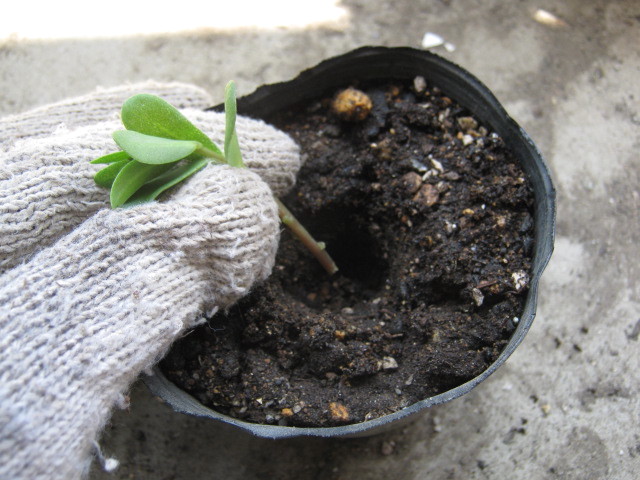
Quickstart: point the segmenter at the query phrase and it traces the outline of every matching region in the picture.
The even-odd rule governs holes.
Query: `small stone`
[[[527,273],[522,270],[518,270],[512,274],[512,279],[515,290],[518,292],[522,291],[528,284],[529,279]]]
[[[365,421],[371,420],[377,417],[378,415],[374,412],[367,412],[369,413],[365,414]]]
[[[292,409],[290,408],[283,408],[281,411],[282,416],[285,417],[289,417],[293,416],[294,413]]]
[[[423,76],[416,76],[414,79],[413,84],[414,88],[417,93],[421,93],[425,91],[426,87],[426,82]]]
[[[372,109],[373,104],[368,95],[361,91],[354,88],[347,88],[339,93],[335,98],[332,104],[332,109],[341,119],[354,122],[362,121],[368,116]]]
[[[350,417],[348,409],[342,404],[338,402],[330,402],[329,407],[330,414],[332,419],[337,421],[344,422],[349,421]]]
[[[455,232],[458,228],[458,225],[447,220],[445,220],[445,230],[447,234],[451,234]]]
[[[473,143],[474,142],[474,138],[470,135],[466,134],[467,135],[463,135],[462,140],[463,145],[466,146],[467,146]]]
[[[420,188],[422,184],[422,180],[421,175],[415,172],[409,172],[402,176],[400,180],[403,190],[408,194],[413,194],[417,192]]]
[[[346,337],[346,332],[342,330],[337,330],[335,331],[334,332],[334,336],[336,339],[341,341],[345,339]]]
[[[546,10],[538,8],[533,15],[534,20],[544,25],[555,28],[560,28],[568,26],[567,22],[550,12]]]
[[[544,404],[540,407],[544,415],[544,416],[548,416],[551,410],[551,406],[548,404]]]
[[[444,170],[442,163],[435,159],[430,157],[429,159],[434,168],[439,172],[443,172]]]
[[[398,368],[398,364],[395,358],[388,356],[387,357],[383,357],[382,362],[382,369],[385,370],[394,370]]]
[[[432,32],[426,32],[423,37],[421,44],[422,48],[427,49],[443,45],[445,43],[443,38],[439,35]]]
[[[113,458],[105,458],[104,460],[103,467],[104,471],[108,473],[112,473],[113,472],[119,467],[120,463],[117,459]]]
[[[417,172],[424,173],[428,170],[427,166],[418,160],[414,158],[415,159],[411,159],[411,162],[412,166]]]
[[[413,201],[423,204],[430,207],[436,204],[439,198],[439,193],[437,187],[431,184],[423,184],[414,196]]]
[[[458,124],[463,131],[467,132],[471,130],[475,130],[478,128],[478,124],[476,120],[472,117],[467,116],[465,117],[459,117],[457,120]]]
[[[296,414],[302,411],[303,407],[303,404],[299,403],[295,405],[294,406],[292,410],[294,414]]]
[[[396,443],[393,441],[386,442],[386,441],[382,443],[381,450],[382,455],[387,456],[388,456],[394,453]]]
[[[423,174],[422,179],[423,181],[427,181],[428,179],[433,177],[438,176],[439,172],[435,169],[432,168]]]
[[[433,428],[436,433],[438,433],[442,431],[442,426],[440,418],[438,416],[434,416],[433,419]]]
[[[484,300],[484,296],[482,292],[477,288],[473,288],[472,291],[472,296],[474,301],[479,308],[482,305]]]

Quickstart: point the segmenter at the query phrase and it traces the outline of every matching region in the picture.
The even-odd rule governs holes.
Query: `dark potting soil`
[[[161,366],[167,377],[205,404],[228,415],[254,422],[298,426],[328,426],[359,422],[387,414],[464,383],[487,369],[507,344],[523,307],[528,282],[533,232],[533,194],[526,177],[501,140],[438,89],[416,81],[408,84],[360,85],[373,102],[373,110],[362,122],[341,121],[331,109],[335,91],[317,100],[267,120],[291,135],[300,145],[306,161],[294,190],[283,200],[319,241],[324,241],[341,271],[329,277],[308,252],[284,230],[273,276],[225,314],[219,314],[176,344]]]

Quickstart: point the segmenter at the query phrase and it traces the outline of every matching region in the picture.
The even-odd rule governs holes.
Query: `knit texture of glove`
[[[113,407],[141,371],[154,365],[178,336],[217,309],[224,308],[248,292],[253,284],[268,277],[273,265],[280,227],[271,185],[279,194],[291,186],[300,163],[296,146],[287,136],[260,122],[239,118],[240,143],[251,170],[210,164],[161,201],[113,211],[105,207],[107,192],[93,185],[92,175],[100,167],[87,162],[114,149],[109,137],[113,122],[98,115],[88,116],[94,125],[68,122],[63,111],[58,117],[68,126],[65,132],[51,123],[48,136],[38,129],[36,140],[18,139],[0,155],[0,224],[5,229],[0,235],[0,260],[6,269],[0,278],[0,478],[81,478],[88,470],[93,446]],[[217,113],[186,111],[186,116],[217,140],[225,120]],[[198,98],[198,91],[181,85],[169,88],[179,98]],[[94,105],[89,97],[83,104],[67,102],[80,112]],[[46,109],[39,110],[47,118]]]
[[[135,93],[150,91],[185,106],[183,113],[219,145],[224,143],[225,118],[222,114],[202,111],[200,107],[210,104],[210,100],[201,90],[176,84],[162,85],[153,83],[138,86],[107,90],[81,98],[82,102],[70,100],[51,106],[51,116],[47,107],[0,120],[0,146],[13,145],[5,151],[0,151],[0,272],[13,266],[28,254],[66,233],[96,211],[108,206],[108,193],[96,186],[93,177],[100,166],[90,164],[89,160],[113,151],[117,148],[110,136],[111,132],[122,128],[118,115],[120,106],[127,98]],[[281,195],[293,185],[300,163],[297,146],[283,133],[256,120],[238,117],[237,130],[242,136],[242,147],[245,164],[265,181],[276,195]],[[19,135],[19,131],[30,132],[37,138],[29,138]]]

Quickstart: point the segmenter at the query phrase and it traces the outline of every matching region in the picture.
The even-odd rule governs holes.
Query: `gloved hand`
[[[140,372],[159,360],[178,336],[216,310],[230,305],[271,272],[278,243],[280,226],[273,194],[282,195],[293,183],[300,163],[297,146],[284,134],[258,121],[238,117],[237,130],[247,169],[211,164],[158,201],[124,209],[109,209],[107,191],[95,185],[92,176],[102,165],[91,165],[88,161],[115,150],[110,134],[121,126],[117,116],[123,100],[136,93],[155,93],[183,110],[183,114],[220,145],[224,141],[224,114],[201,111],[212,103],[203,91],[187,85],[150,83],[104,91],[0,120],[0,478],[81,478],[89,469],[92,449],[114,405],[124,401],[123,394]]]

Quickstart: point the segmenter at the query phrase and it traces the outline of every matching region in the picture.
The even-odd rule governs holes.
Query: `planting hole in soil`
[[[524,305],[530,274],[533,243],[533,194],[525,175],[499,137],[435,87],[419,79],[407,82],[353,84],[371,100],[370,111],[347,118],[336,113],[333,102],[341,89],[320,93],[317,99],[266,119],[296,139],[306,160],[293,191],[282,199],[318,240],[324,241],[341,271],[329,277],[306,250],[284,230],[272,277],[227,312],[219,315],[178,342],[160,366],[167,377],[205,405],[233,417],[256,423],[321,427],[356,423],[386,415],[465,383],[487,369],[508,343]],[[370,106],[359,97],[359,105]]]

